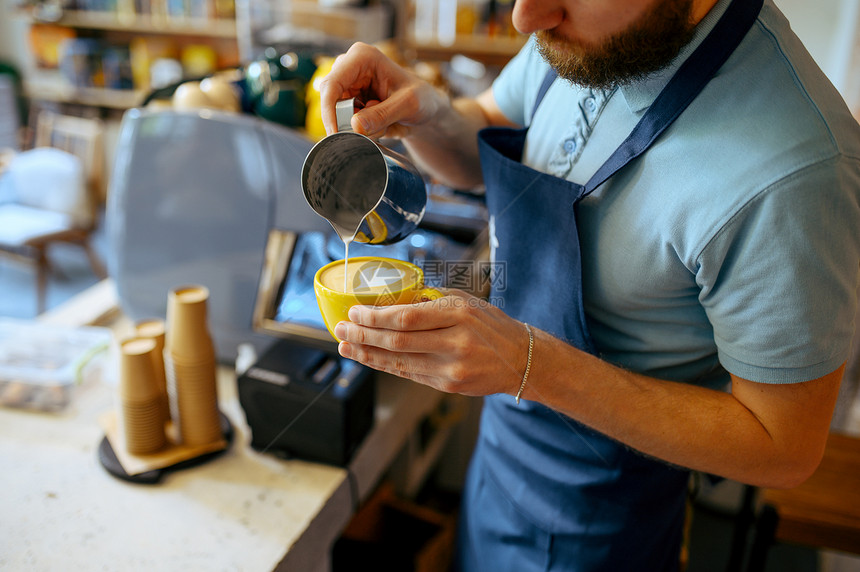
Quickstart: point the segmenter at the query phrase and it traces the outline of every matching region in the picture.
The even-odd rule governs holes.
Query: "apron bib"
[[[508,394],[485,397],[479,440],[473,457],[465,493],[461,566],[465,570],[511,570],[548,569],[536,545],[555,553],[550,560],[561,570],[672,570],[678,566],[688,472],[651,459],[539,403],[522,400],[518,406]],[[587,327],[582,297],[581,258],[575,211],[579,202],[626,164],[643,153],[700,92],[750,29],[762,7],[762,0],[733,0],[719,22],[673,77],[625,141],[584,186],[531,169],[521,163],[527,129],[491,128],[479,132],[479,146],[492,230],[500,240],[496,246],[492,299],[510,316],[539,328],[586,352],[597,353]],[[535,111],[556,75],[549,73],[538,94]],[[506,514],[522,521],[506,529],[502,524]],[[513,530],[522,530],[520,549]]]

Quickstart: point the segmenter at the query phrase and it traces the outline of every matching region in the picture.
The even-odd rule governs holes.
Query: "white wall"
[[[794,30],[806,46],[815,60],[841,93],[857,117],[860,107],[860,0],[773,0],[785,14]]]
[[[15,15],[16,0],[0,0],[0,59],[14,65],[23,73],[29,65],[30,56],[28,38],[28,26],[26,20]]]
[[[0,59],[7,60],[11,60],[10,55],[13,48],[11,40],[11,16],[9,7],[7,5],[11,0],[0,0]]]

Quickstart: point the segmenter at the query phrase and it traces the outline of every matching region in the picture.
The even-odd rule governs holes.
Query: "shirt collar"
[[[622,85],[619,90],[623,96],[631,112],[637,114],[648,108],[684,62],[696,49],[711,31],[730,4],[731,0],[719,0],[695,28],[692,40],[687,44],[670,64],[661,70],[637,82]]]

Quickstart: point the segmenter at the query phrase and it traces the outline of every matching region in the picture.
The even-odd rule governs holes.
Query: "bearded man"
[[[339,58],[322,87],[323,118],[329,132],[336,131],[335,101],[359,95],[369,104],[352,118],[353,130],[372,136],[398,136],[422,168],[456,188],[486,186],[494,264],[493,307],[455,291],[432,302],[384,308],[354,307],[336,330],[341,355],[444,391],[485,396],[479,437],[465,484],[458,561],[461,570],[661,571],[678,569],[688,475],[691,470],[766,487],[792,487],[809,477],[820,461],[852,335],[860,257],[860,129],[840,97],[810,57],[771,0],[517,0],[512,17],[516,28],[533,36],[486,92],[474,99],[451,100],[360,43]]]

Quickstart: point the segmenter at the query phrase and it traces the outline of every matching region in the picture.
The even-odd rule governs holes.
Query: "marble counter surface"
[[[282,460],[249,448],[249,432],[238,399],[234,372],[229,368],[219,369],[219,404],[237,431],[229,450],[203,465],[169,473],[156,485],[133,484],[113,477],[100,465],[96,451],[103,435],[97,416],[113,407],[114,391],[110,384],[97,382],[78,387],[71,405],[62,413],[44,413],[0,408],[0,570],[106,570],[211,571],[328,570],[330,547],[353,513],[355,506],[371,492],[419,422],[435,409],[443,395],[424,387],[391,376],[379,376],[375,425],[347,469],[296,460]],[[55,315],[59,324],[80,313],[63,311]],[[100,285],[103,295],[110,286]]]

